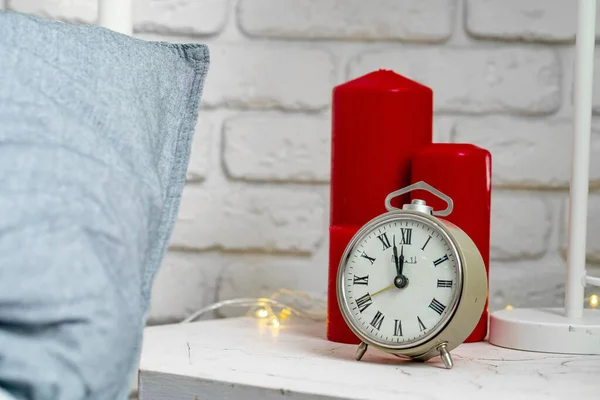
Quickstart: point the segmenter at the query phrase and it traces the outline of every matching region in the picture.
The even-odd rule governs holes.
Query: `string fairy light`
[[[269,297],[249,298],[237,298],[220,301],[209,305],[195,312],[185,319],[180,323],[188,323],[192,322],[208,312],[227,307],[234,307],[249,308],[245,316],[250,316],[263,321],[270,326],[277,329],[287,322],[292,316],[301,317],[310,319],[316,321],[324,321],[326,317],[326,302],[301,291],[285,289],[281,289],[271,294]],[[597,308],[600,304],[600,296],[593,294],[585,299],[590,308]],[[511,304],[505,306],[505,310],[511,310],[514,308]]]
[[[262,308],[258,310],[257,309],[256,316],[260,318],[266,318],[268,315],[268,313],[266,309]]]
[[[595,308],[599,306],[600,304],[600,298],[597,294],[593,294],[591,295],[585,299],[585,301],[591,308]],[[510,305],[506,305],[504,309],[507,310],[511,310],[514,308],[513,306],[509,304]]]
[[[269,297],[251,298],[237,298],[220,301],[209,305],[195,312],[185,319],[180,323],[190,323],[206,313],[226,307],[235,307],[250,308],[245,315],[267,321],[270,326],[277,329],[281,326],[283,322],[289,320],[292,316],[307,318],[316,321],[323,321],[326,317],[326,302],[301,291],[285,289],[281,289],[271,294]]]

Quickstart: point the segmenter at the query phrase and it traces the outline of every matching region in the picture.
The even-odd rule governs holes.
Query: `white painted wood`
[[[324,324],[298,320],[294,326],[284,326],[276,330],[250,318],[233,318],[185,324],[165,325],[146,328],[140,364],[139,400],[188,400],[221,399],[266,400],[284,398],[297,400],[333,399],[422,400],[474,399],[497,400],[587,399],[600,398],[600,356],[576,356],[515,351],[490,345],[486,342],[463,344],[452,352],[455,364],[453,370],[445,370],[438,357],[427,363],[409,362],[369,349],[361,362],[353,360],[356,346],[326,341]]]

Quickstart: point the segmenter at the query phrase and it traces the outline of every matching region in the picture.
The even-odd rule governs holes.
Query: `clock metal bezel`
[[[418,211],[400,210],[393,210],[374,218],[362,227],[353,237],[346,247],[338,266],[336,286],[338,305],[346,322],[355,335],[367,344],[376,346],[384,350],[397,351],[412,349],[431,341],[445,329],[454,316],[459,305],[463,290],[464,275],[463,266],[464,259],[448,228],[438,219],[433,216]],[[344,274],[349,261],[358,244],[377,228],[388,223],[401,220],[408,220],[423,223],[442,235],[449,245],[456,261],[457,271],[457,280],[456,289],[447,312],[433,329],[423,337],[410,341],[394,344],[371,337],[364,333],[355,321],[354,317],[351,312],[344,288]]]

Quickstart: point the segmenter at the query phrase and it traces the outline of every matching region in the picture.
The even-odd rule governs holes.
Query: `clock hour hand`
[[[401,274],[401,270],[399,265],[399,261],[397,248],[395,240],[395,234],[393,237],[393,244],[394,262],[396,267],[396,271],[398,275]]]
[[[403,246],[401,246],[401,250],[400,255],[398,258],[397,269],[397,275],[394,280],[394,286],[395,286],[399,289],[403,289],[407,286],[409,282],[407,278],[402,274],[403,270],[404,263],[405,261],[403,253]]]
[[[401,252],[399,258],[397,270],[398,271],[398,275],[402,275],[403,271],[403,268],[405,260],[403,254],[403,246],[401,246]]]

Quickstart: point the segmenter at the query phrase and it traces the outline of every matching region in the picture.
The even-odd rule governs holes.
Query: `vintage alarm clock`
[[[459,227],[441,218],[450,214],[453,207],[452,199],[426,183],[421,181],[389,194],[385,200],[386,213],[374,218],[362,227],[348,243],[339,265],[336,286],[338,303],[345,321],[361,342],[356,353],[356,360],[362,359],[369,345],[400,357],[423,361],[439,355],[446,368],[452,368],[453,363],[450,351],[462,343],[471,333],[481,317],[487,297],[487,277],[484,261],[475,244]],[[435,211],[422,200],[416,199],[399,209],[391,205],[392,199],[417,189],[425,190],[445,201],[447,205],[445,210]]]

